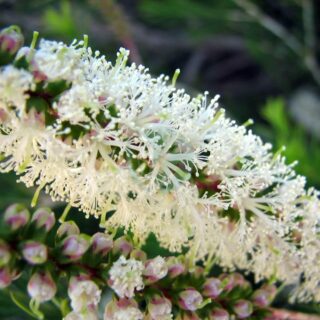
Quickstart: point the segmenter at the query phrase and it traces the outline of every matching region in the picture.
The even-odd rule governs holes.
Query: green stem
[[[89,40],[88,35],[84,34],[86,35],[83,35],[84,41],[83,39],[84,43],[84,47],[87,48],[88,46],[88,42]]]
[[[44,319],[44,315],[43,314],[40,310],[40,308],[39,310],[40,305],[39,301],[35,300],[36,299],[31,299],[30,304],[29,303],[30,308],[35,315],[36,315],[37,319],[42,320]]]
[[[18,300],[15,296],[13,292],[10,291],[9,293],[12,301],[13,301],[15,305],[29,315],[33,318],[38,319],[38,317],[30,310],[19,301]]]
[[[43,188],[45,185],[45,183],[41,183],[36,190],[31,202],[31,207],[35,207],[37,204],[40,193],[40,192]]]
[[[64,222],[71,208],[72,207],[70,203],[69,203],[64,210],[60,218],[59,217],[59,222],[62,223]]]
[[[172,86],[175,86],[176,84],[177,79],[180,74],[180,69],[176,69],[172,79]]]
[[[39,34],[39,33],[38,31],[34,31],[33,34],[32,42],[31,43],[30,48],[33,49],[35,48],[36,44]]]

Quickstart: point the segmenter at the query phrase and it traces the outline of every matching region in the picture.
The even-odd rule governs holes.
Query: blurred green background
[[[208,90],[211,95],[220,94],[222,107],[241,124],[249,118],[255,119],[253,130],[265,140],[273,143],[276,150],[285,144],[288,163],[298,160],[296,167],[297,172],[306,176],[309,184],[320,188],[320,62],[319,56],[320,20],[320,2],[315,0],[128,0],[0,0],[0,28],[13,24],[20,25],[26,37],[26,44],[30,43],[32,31],[37,30],[44,37],[69,42],[88,33],[90,45],[104,53],[112,61],[120,45],[130,49],[132,62],[142,63],[150,68],[150,72],[155,75],[162,73],[172,75],[177,67],[182,70],[178,84],[194,94]],[[34,192],[16,183],[16,177],[8,174],[0,176],[0,209],[4,208],[16,200],[28,204]],[[318,306],[312,304],[288,306],[286,295],[278,298],[276,305],[320,314]],[[8,305],[2,307],[8,300],[0,295],[0,319],[9,319],[7,315],[14,314]],[[81,222],[89,231],[97,227],[94,222]],[[44,196],[40,202],[50,205],[50,200]],[[58,211],[63,207],[59,204],[55,204]]]

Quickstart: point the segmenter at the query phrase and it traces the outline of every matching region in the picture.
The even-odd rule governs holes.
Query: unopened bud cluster
[[[268,312],[268,308],[276,293],[276,288],[271,285],[265,285],[254,291],[240,273],[225,273],[212,277],[200,266],[190,267],[188,258],[183,256],[173,257],[156,256],[149,259],[147,252],[134,245],[129,235],[117,236],[98,232],[91,236],[81,233],[75,222],[67,221],[55,228],[55,214],[48,208],[39,208],[31,215],[28,209],[20,205],[12,205],[4,213],[1,223],[5,232],[0,235],[0,288],[7,288],[14,281],[19,281],[19,277],[22,273],[31,274],[26,289],[35,306],[58,297],[58,284],[64,282],[69,286],[64,290],[68,292],[69,310],[64,316],[64,320],[81,319],[98,320],[101,301],[103,292],[110,289],[113,298],[105,304],[103,319],[107,320],[140,319],[152,320],[187,319],[229,319],[232,315],[234,319],[249,319],[250,316]]]

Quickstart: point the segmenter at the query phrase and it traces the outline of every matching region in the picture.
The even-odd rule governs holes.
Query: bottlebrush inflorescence
[[[137,240],[143,241],[151,231],[155,234],[163,246],[173,251],[189,248],[189,258],[195,261],[200,259],[209,264],[216,260],[222,266],[229,269],[240,268],[254,273],[257,280],[274,277],[288,284],[299,283],[296,298],[320,300],[320,291],[318,287],[320,243],[318,238],[319,192],[313,189],[305,190],[305,178],[297,175],[279,152],[272,154],[270,144],[265,144],[244,125],[239,125],[226,117],[223,109],[218,107],[218,96],[210,100],[207,93],[193,98],[175,86],[177,71],[171,80],[165,76],[152,78],[145,67],[132,64],[127,67],[128,51],[120,49],[114,64],[87,46],[87,37],[82,41],[75,41],[70,45],[42,39],[36,49],[34,40],[31,47],[21,47],[17,53],[11,51],[12,61],[0,68],[0,150],[2,158],[0,168],[2,172],[15,171],[27,186],[38,186],[37,195],[42,188],[55,200],[62,200],[86,213],[101,218],[101,224],[107,229],[122,226],[131,231]],[[0,41],[7,41],[12,33],[7,33]]]

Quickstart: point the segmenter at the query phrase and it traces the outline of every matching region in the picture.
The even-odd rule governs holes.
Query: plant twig
[[[294,52],[298,57],[302,59],[303,63],[314,79],[316,83],[320,86],[320,68],[316,56],[315,47],[316,43],[314,25],[314,10],[312,0],[303,0],[302,2],[305,37],[305,43],[303,43],[278,22],[260,10],[260,8],[249,0],[233,0],[236,4],[246,12],[250,16],[256,20],[259,24],[282,40],[284,44]]]
[[[320,69],[319,65],[317,61],[316,52],[316,39],[315,20],[314,16],[315,12],[314,7],[313,0],[302,0],[303,18],[305,38],[305,63],[307,67],[312,74],[314,78],[320,86]]]
[[[22,304],[16,297],[12,291],[9,291],[9,292],[11,299],[16,306],[23,311],[33,318],[38,319],[38,317],[27,307]]]
[[[262,12],[258,6],[247,0],[232,0],[249,15],[262,25],[264,28],[268,30],[283,41],[292,51],[301,56],[302,50],[303,52],[303,47],[299,40],[292,34],[283,26],[278,22],[271,17]]]
[[[129,23],[128,18],[125,13],[120,6],[116,4],[114,0],[91,0],[91,3],[99,7],[105,18],[107,18],[112,27],[115,34],[125,47],[130,50],[130,59],[138,64],[141,64],[141,57],[137,47],[134,41],[130,30],[131,30]]]

